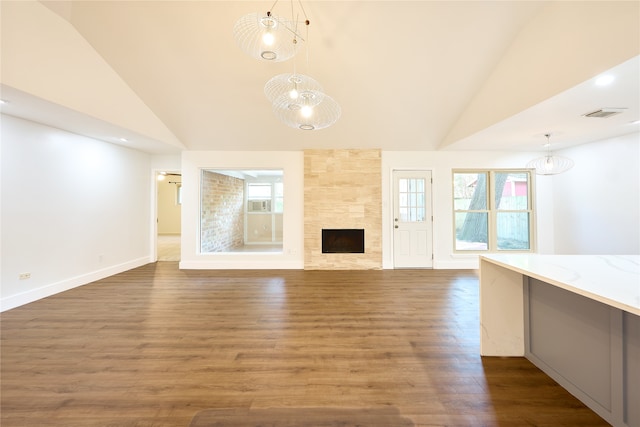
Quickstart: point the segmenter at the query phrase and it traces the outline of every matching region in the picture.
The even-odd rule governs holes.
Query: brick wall
[[[211,252],[224,252],[244,244],[244,180],[208,171],[203,171],[202,184],[201,229],[201,249],[202,253]]]
[[[304,248],[305,254],[304,263],[305,269],[382,269],[382,203],[381,150],[304,150]],[[365,254],[346,253],[332,254],[322,254],[321,233],[322,228],[365,228]]]

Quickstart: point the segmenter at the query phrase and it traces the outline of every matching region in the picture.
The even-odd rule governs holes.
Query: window
[[[532,176],[529,170],[488,170],[486,171],[454,171],[453,176],[454,213],[455,227],[455,251],[531,251],[533,237]]]
[[[277,213],[282,213],[284,208],[284,186],[282,182],[275,182],[274,185],[274,207],[273,211]]]
[[[264,199],[270,200],[271,198],[272,185],[269,183],[247,183],[247,196],[248,200],[266,200]]]
[[[181,205],[182,203],[182,187],[180,183],[178,183],[176,187],[176,203],[177,205]]]
[[[246,183],[247,199],[247,212],[263,212],[268,213],[272,211],[271,207],[272,193],[272,183]]]

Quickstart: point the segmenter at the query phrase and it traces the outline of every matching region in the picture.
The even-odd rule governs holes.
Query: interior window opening
[[[282,252],[283,246],[284,191],[282,170],[245,169],[239,170],[203,169],[201,175],[200,244],[201,253],[271,252]]]

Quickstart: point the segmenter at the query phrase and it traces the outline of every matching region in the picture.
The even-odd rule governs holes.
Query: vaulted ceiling
[[[568,146],[638,131],[639,107],[640,2],[634,1],[539,2],[535,1],[311,1],[302,3],[310,22],[307,48],[293,60],[280,63],[264,63],[246,56],[234,42],[232,31],[236,19],[250,12],[265,12],[274,2],[232,1],[2,1],[2,97],[10,102],[2,105],[2,112],[151,152],[176,152],[182,150],[293,150],[309,148],[379,148],[387,150],[538,150],[548,131],[559,146]],[[294,68],[317,79],[342,108],[342,116],[334,126],[319,131],[303,131],[286,127],[275,117],[263,91],[265,82],[277,74],[292,72]],[[588,119],[581,115],[602,108],[621,108],[621,113],[606,119]],[[609,71],[617,77],[609,88],[596,86],[593,79]],[[282,14],[291,13],[291,2],[279,0],[273,10]]]

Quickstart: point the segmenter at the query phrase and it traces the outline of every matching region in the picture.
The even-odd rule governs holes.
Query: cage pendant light
[[[271,101],[274,114],[285,124],[290,127],[303,130],[316,130],[323,129],[332,125],[338,120],[341,114],[340,105],[331,97],[325,93],[320,83],[306,75],[296,73],[294,60],[294,72],[290,74],[283,74],[275,76],[266,83],[264,91],[266,96]],[[309,22],[305,14],[305,18],[307,59],[307,69],[309,60],[308,56]],[[304,11],[300,2],[300,8]]]
[[[265,84],[264,91],[266,96],[273,105],[277,105],[291,109],[298,109],[302,107],[303,100],[314,105],[319,104],[324,96],[324,92],[322,86],[314,79],[308,76],[294,72],[278,75],[272,78]]]
[[[527,168],[535,169],[537,175],[556,175],[567,171],[574,166],[573,160],[565,157],[552,154],[550,150],[550,133],[544,135],[548,139],[546,144],[547,150],[545,156],[534,159],[527,163]]]
[[[270,11],[265,14],[257,13],[251,13],[243,16],[235,23],[233,31],[234,37],[239,47],[247,54],[255,59],[272,62],[279,62],[288,60],[296,54],[299,49],[301,39],[294,33],[292,23],[285,20],[273,14]]]
[[[341,109],[338,103],[332,97],[320,92],[308,91],[301,94],[301,99],[299,103],[299,108],[290,108],[290,102],[281,98],[279,102],[274,102],[273,106],[273,110],[275,114],[282,122],[291,127],[303,130],[318,130],[323,129],[332,125],[338,120],[341,114]],[[318,98],[322,101],[316,102]]]

